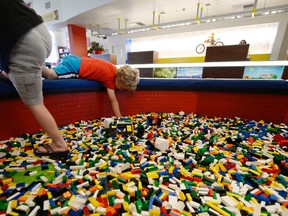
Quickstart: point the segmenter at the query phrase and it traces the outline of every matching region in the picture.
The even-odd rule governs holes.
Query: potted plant
[[[101,54],[105,51],[103,45],[99,45],[101,44],[98,42],[93,41],[92,43],[91,41],[91,44],[88,50],[88,53],[91,54]]]

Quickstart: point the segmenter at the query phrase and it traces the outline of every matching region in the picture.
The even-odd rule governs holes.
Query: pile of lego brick
[[[210,118],[181,112],[177,113],[149,113],[129,116],[122,119],[102,118],[86,121],[81,121],[61,127],[61,132],[71,150],[67,158],[34,157],[33,150],[40,145],[52,142],[46,134],[41,132],[31,135],[25,134],[21,137],[11,139],[0,144],[0,215],[110,215],[169,215],[173,216],[182,215],[223,215],[227,216],[252,215],[288,215],[288,129],[287,125],[261,121],[245,120],[238,118]]]

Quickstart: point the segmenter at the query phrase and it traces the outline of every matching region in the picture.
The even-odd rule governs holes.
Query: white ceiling
[[[210,18],[222,16],[241,15],[245,14],[250,16],[252,11],[254,0],[116,0],[112,3],[109,3],[103,6],[91,10],[67,20],[64,24],[73,24],[85,27],[101,34],[110,34],[119,30],[128,29],[144,28],[136,23],[140,23],[150,27],[153,25],[153,18],[155,26],[157,26],[159,22],[161,25],[174,23],[177,22],[195,21],[197,13],[197,3],[200,2],[200,8],[203,8],[202,13],[202,21]],[[288,9],[288,0],[258,0],[256,10],[258,14],[268,10],[283,8]],[[201,10],[199,8],[199,17]],[[153,11],[155,11],[155,16],[153,15]],[[120,22],[118,22],[118,18],[120,18]],[[125,26],[125,19],[126,23],[126,29]]]

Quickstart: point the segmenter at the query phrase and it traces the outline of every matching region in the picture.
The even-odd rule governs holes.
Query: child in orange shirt
[[[107,89],[107,93],[114,113],[116,117],[120,117],[121,114],[118,102],[115,93],[115,89],[126,91],[135,91],[139,82],[140,78],[139,74],[139,70],[126,65],[118,69],[116,66],[109,62],[105,61],[101,59],[84,57],[81,58],[73,55],[70,55],[63,58],[61,63],[55,67],[51,69],[49,69],[43,66],[42,71],[43,77],[47,79],[75,78],[85,79],[98,81],[102,83]]]

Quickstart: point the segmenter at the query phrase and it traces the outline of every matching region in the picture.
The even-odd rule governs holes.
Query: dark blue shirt
[[[0,70],[5,70],[3,71],[9,72],[8,67],[10,56],[11,51],[14,46],[21,37],[30,30],[44,21],[42,19],[34,10],[27,7],[23,0],[0,0],[0,6],[1,10],[0,15]]]

